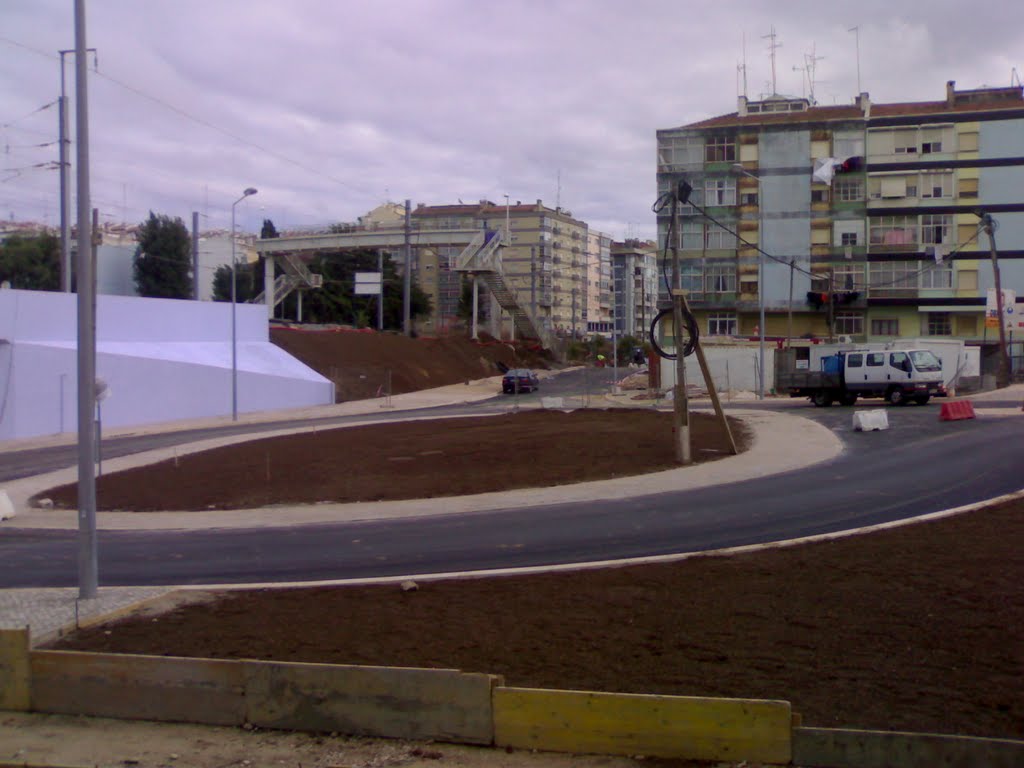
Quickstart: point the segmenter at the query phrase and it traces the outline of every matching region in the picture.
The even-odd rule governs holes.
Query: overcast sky
[[[777,92],[798,97],[808,91],[804,65],[816,53],[815,94],[820,104],[850,103],[858,90],[858,37],[861,87],[876,102],[943,99],[947,79],[961,88],[1010,85],[1012,71],[1024,72],[1024,2],[1002,0],[981,7],[952,0],[862,0],[858,2],[692,2],[688,0],[288,0],[86,0],[87,46],[98,48],[98,73],[89,75],[89,102],[92,203],[107,221],[141,222],[150,210],[184,218],[199,210],[204,228],[229,227],[231,206],[250,185],[260,191],[237,206],[239,226],[252,232],[267,217],[280,229],[353,220],[384,201],[440,204],[486,200],[556,203],[612,237],[654,237],[655,131],[735,111],[745,46],[748,97],[755,99],[772,91],[768,33],[775,29]],[[58,223],[58,175],[48,164],[57,159],[57,98],[60,93],[59,50],[74,49],[74,0],[0,0],[1,217]],[[67,57],[67,87],[74,109],[74,55]]]

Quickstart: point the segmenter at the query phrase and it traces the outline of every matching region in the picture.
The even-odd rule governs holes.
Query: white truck
[[[816,406],[827,407],[837,402],[850,407],[861,397],[883,398],[893,405],[901,405],[911,401],[921,405],[927,404],[932,396],[945,395],[941,362],[933,352],[927,349],[855,348],[820,357],[817,366],[813,366],[808,348],[796,348],[776,351],[776,391],[795,397],[808,397]]]

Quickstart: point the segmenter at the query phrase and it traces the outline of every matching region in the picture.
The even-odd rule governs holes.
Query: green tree
[[[12,288],[32,290],[55,291],[60,290],[60,239],[48,232],[38,236],[28,237],[13,235],[0,244],[0,281],[9,281]]]
[[[370,323],[377,315],[377,297],[354,295],[355,272],[376,272],[378,268],[378,254],[370,248],[317,255],[309,265],[310,271],[324,275],[324,288],[307,292],[303,302],[303,318],[309,322],[359,324],[361,318]],[[389,256],[383,259],[384,275],[384,324],[386,328],[401,328],[403,316],[403,279]],[[413,283],[410,301],[410,311],[413,318],[429,315],[432,309],[430,297]],[[293,294],[286,299],[285,315],[294,315],[294,304],[296,300]]]
[[[237,264],[236,285],[236,302],[247,302],[264,291],[264,264],[262,259],[251,263],[241,263]],[[214,274],[212,285],[212,296],[214,301],[231,301],[231,269],[230,264],[225,264],[218,267]],[[282,273],[279,266],[276,273]]]
[[[134,279],[138,295],[147,297],[191,299],[193,283],[191,273],[191,242],[188,230],[181,219],[155,214],[151,211],[148,218],[141,226],[137,236],[138,243],[133,262]]]
[[[277,238],[280,236],[273,223],[270,219],[264,219],[262,225],[260,237],[263,239],[270,239]]]

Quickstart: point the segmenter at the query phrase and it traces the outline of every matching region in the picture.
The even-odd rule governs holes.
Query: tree
[[[32,290],[55,291],[60,290],[60,248],[59,239],[53,234],[47,232],[37,236],[27,237],[13,235],[0,244],[0,281],[9,281],[12,288]]]
[[[270,239],[277,238],[280,236],[273,223],[270,219],[264,219],[263,222],[260,235],[261,239]]]
[[[457,311],[457,316],[468,323],[472,322],[472,299],[473,295],[472,282],[472,278],[463,279]],[[478,297],[477,316],[478,321],[485,319],[487,302],[485,293],[482,292]]]
[[[155,214],[151,211],[148,218],[141,226],[137,236],[138,243],[133,262],[134,279],[139,295],[147,297],[188,299],[192,296],[193,280],[191,274],[191,242],[188,230],[181,219]]]
[[[248,302],[264,291],[264,270],[262,258],[258,261],[250,263],[239,263],[236,268],[236,302]],[[231,264],[225,264],[218,267],[213,275],[212,292],[214,301],[231,301]]]
[[[376,302],[379,297],[354,295],[355,272],[376,272],[378,267],[378,253],[371,248],[318,255],[308,266],[312,272],[322,274],[324,279],[323,288],[308,292],[303,303],[303,317],[310,322],[365,324],[377,316]],[[400,328],[403,320],[403,279],[389,255],[384,257],[384,326],[392,328]],[[428,315],[432,309],[430,297],[414,282],[410,299],[410,313],[413,318]],[[294,313],[295,296],[288,296],[285,314]]]

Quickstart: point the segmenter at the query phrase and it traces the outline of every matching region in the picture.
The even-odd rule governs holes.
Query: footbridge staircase
[[[551,334],[537,322],[520,299],[517,291],[505,277],[501,262],[501,249],[506,244],[507,233],[502,230],[481,230],[469,243],[456,259],[454,270],[472,274],[482,281],[504,311],[511,315],[517,334],[521,337],[538,339],[543,346],[550,348],[552,341]]]
[[[312,273],[306,266],[298,255],[294,253],[276,254],[276,262],[283,267],[283,274],[276,276],[272,292],[275,308],[293,291],[297,289],[309,289],[323,287],[323,275]],[[266,289],[258,295],[251,299],[251,303],[261,304],[266,302]]]

